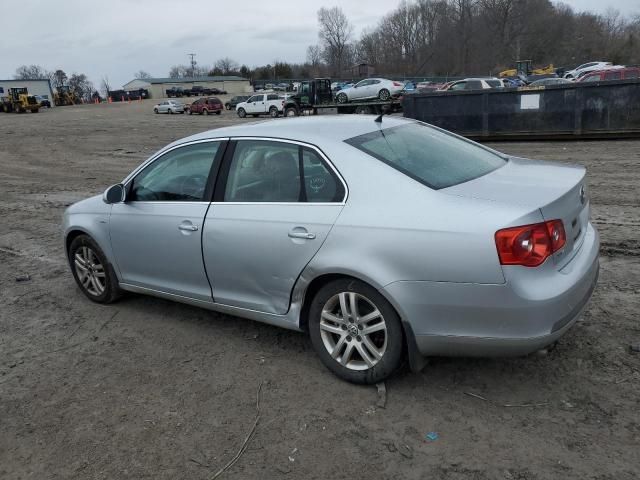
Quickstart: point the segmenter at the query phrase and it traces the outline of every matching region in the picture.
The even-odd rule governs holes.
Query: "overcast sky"
[[[61,68],[69,75],[74,72],[86,73],[98,88],[102,76],[107,74],[113,87],[118,88],[133,78],[134,72],[142,69],[157,77],[166,76],[171,65],[188,63],[187,53],[195,53],[198,64],[212,65],[216,59],[227,56],[250,67],[271,63],[275,60],[298,62],[305,60],[307,46],[317,43],[317,11],[320,6],[341,6],[354,26],[357,37],[364,28],[376,26],[379,19],[398,5],[400,0],[241,0],[237,1],[221,0],[73,0],[21,0],[11,8],[10,22],[2,22],[0,49],[0,78],[12,78],[16,68],[24,64],[38,64],[49,70]],[[610,6],[627,15],[640,14],[640,2],[636,0],[564,0],[575,9],[603,12]],[[8,15],[5,7],[3,16]]]

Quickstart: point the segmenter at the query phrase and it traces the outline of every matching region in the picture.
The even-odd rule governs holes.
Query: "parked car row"
[[[166,97],[171,98],[175,98],[197,96],[220,95],[228,94],[225,90],[223,90],[216,88],[211,88],[200,86],[194,86],[190,88],[176,87],[172,87],[166,90]]]
[[[215,113],[215,114],[220,115],[224,107],[221,100],[216,97],[203,97],[190,104],[186,105],[177,100],[166,100],[155,105],[153,109],[154,113],[158,114],[162,113],[171,114],[182,114],[186,112],[190,114],[202,114],[207,115]]]

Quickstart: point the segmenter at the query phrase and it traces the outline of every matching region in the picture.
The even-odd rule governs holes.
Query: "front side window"
[[[142,170],[132,181],[126,201],[203,201],[208,178],[220,146],[220,142],[206,142],[180,147],[164,154]]]
[[[408,124],[375,131],[346,140],[345,142],[379,160],[419,182],[433,189],[445,188],[483,176],[505,165],[506,161],[499,155],[474,143],[419,123]]]
[[[344,197],[344,187],[336,175],[326,164],[317,152],[309,148],[289,143],[261,140],[242,140],[237,143],[230,167],[224,195],[224,202],[254,202],[258,203],[273,202],[287,203],[302,202],[341,202]]]
[[[258,102],[262,100],[262,95],[255,95],[257,96],[252,96],[247,102],[249,103]]]
[[[596,74],[594,75],[588,76],[583,79],[584,82],[595,82],[600,80],[600,74]]]
[[[461,82],[453,84],[450,88],[450,90],[455,91],[460,90],[464,90],[466,86],[466,82]]]

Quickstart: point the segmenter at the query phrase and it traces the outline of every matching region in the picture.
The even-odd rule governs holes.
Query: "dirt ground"
[[[77,289],[64,258],[60,226],[64,208],[117,182],[155,150],[180,137],[240,121],[231,111],[218,116],[153,115],[150,101],[143,103],[62,107],[34,114],[0,114],[0,479],[209,479],[237,453],[255,423],[257,391],[260,385],[260,417],[253,436],[237,463],[222,476],[231,479],[311,478],[502,479],[636,479],[640,477],[640,354],[630,353],[629,344],[640,344],[640,141],[493,143],[497,149],[520,155],[580,163],[588,166],[594,222],[602,234],[601,277],[585,317],[547,354],[514,359],[434,359],[419,375],[403,370],[386,382],[386,409],[379,406],[377,388],[351,385],[338,379],[322,366],[305,335],[154,298],[132,295],[109,307],[91,303]],[[433,442],[424,436],[431,431],[439,435]]]

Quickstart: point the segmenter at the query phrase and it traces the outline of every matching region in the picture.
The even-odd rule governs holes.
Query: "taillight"
[[[562,248],[567,240],[562,220],[552,220],[542,223],[509,228],[497,231],[495,235],[495,241],[501,265],[520,265],[530,267],[535,267],[540,265],[551,255]]]
[[[393,85],[397,87],[402,86],[403,86],[403,84],[398,82],[393,82]]]

